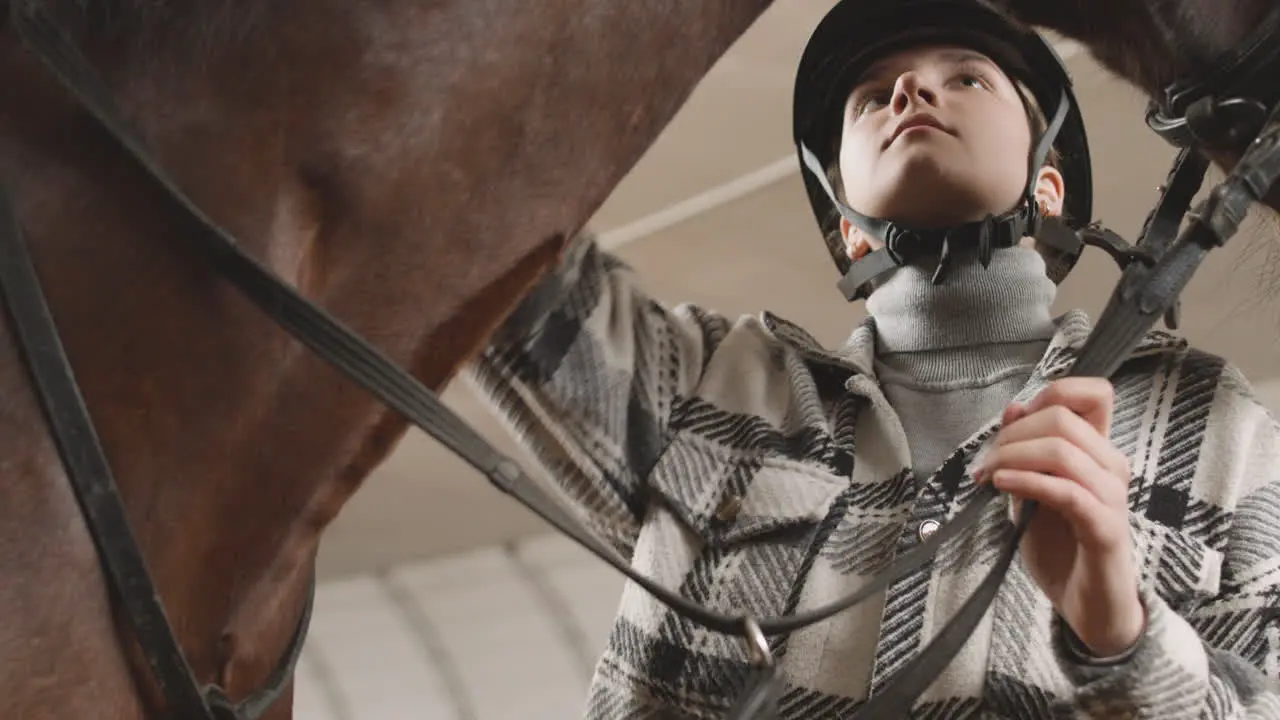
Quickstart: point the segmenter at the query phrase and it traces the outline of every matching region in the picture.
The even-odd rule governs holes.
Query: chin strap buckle
[[[988,269],[994,253],[996,226],[996,218],[989,213],[983,220],[980,227],[978,239],[978,245],[979,261],[984,269]]]
[[[931,279],[931,283],[935,286],[941,284],[949,267],[949,263],[951,256],[951,245],[952,233],[948,232],[942,239],[937,262],[934,272]]]
[[[984,270],[989,268],[996,249],[1016,246],[1023,236],[1038,227],[1040,218],[1038,206],[1032,200],[1024,212],[1014,215],[1007,215],[999,217],[989,213],[977,225],[976,241],[977,257]],[[946,234],[941,243],[938,263],[932,278],[932,285],[938,285],[945,279],[950,260],[952,256],[951,245],[953,237],[961,228],[956,228]]]

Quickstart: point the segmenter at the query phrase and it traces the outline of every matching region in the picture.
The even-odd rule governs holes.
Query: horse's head
[[[1081,43],[1100,64],[1143,91],[1152,100],[1161,101],[1170,85],[1191,80],[1218,83],[1214,70],[1226,60],[1234,58],[1257,40],[1266,54],[1280,43],[1280,26],[1275,26],[1276,0],[1065,0],[1061,2],[1040,2],[1036,0],[988,0],[992,4],[1029,25],[1047,28]],[[1246,80],[1246,87],[1230,90],[1231,95],[1242,91],[1273,102],[1280,97],[1275,84],[1275,62],[1268,69]],[[1237,145],[1200,147],[1219,168],[1228,169],[1236,165],[1244,147]],[[1273,188],[1264,201],[1273,212],[1280,211],[1280,188]]]
[[[711,65],[768,5],[767,0],[622,3],[429,0],[267,2],[118,0],[100,3],[49,3],[50,14],[103,80],[112,102],[151,155],[208,216],[238,237],[246,250],[432,386],[441,386],[488,334],[651,144]],[[285,336],[216,276],[192,247],[187,219],[8,28],[0,40],[0,186],[11,199],[160,597],[198,678],[242,695],[260,683],[289,639],[302,605],[320,532],[404,431],[404,422]],[[128,624],[114,615],[96,553],[12,341],[0,370],[0,455],[8,471],[0,490],[0,615],[0,690],[11,713],[25,716],[134,718],[157,703]]]

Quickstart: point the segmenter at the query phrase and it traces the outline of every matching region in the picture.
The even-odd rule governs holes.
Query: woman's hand
[[[1114,397],[1111,382],[1100,378],[1067,378],[1053,382],[1025,407],[1015,403],[1004,411],[1002,427],[974,477],[1014,496],[1015,510],[1027,499],[1041,504],[1022,541],[1021,549],[1028,571],[1078,638],[1099,658],[1121,653],[1138,641],[1147,620],[1140,598],[1129,528],[1128,486],[1131,478],[1130,461],[1109,442]]]

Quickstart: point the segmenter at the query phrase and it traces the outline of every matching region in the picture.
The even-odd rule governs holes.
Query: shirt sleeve
[[[1228,367],[1209,421],[1214,437],[1206,441],[1219,443],[1210,466],[1201,471],[1214,473],[1215,486],[1231,506],[1231,519],[1223,552],[1219,590],[1215,596],[1180,614],[1149,587],[1140,592],[1148,615],[1146,632],[1120,662],[1098,662],[1082,656],[1063,620],[1055,616],[1055,650],[1061,665],[1078,689],[1074,705],[1083,717],[1184,719],[1211,720],[1231,718],[1280,719],[1280,493],[1280,426],[1270,412],[1255,398],[1237,369]]]
[[[595,532],[629,555],[645,513],[646,478],[664,448],[672,404],[695,387],[709,357],[729,326],[724,317],[688,303],[670,309],[646,294],[631,267],[598,245],[593,235],[585,234],[573,239],[559,268],[539,283],[497,331],[490,345],[468,368],[470,378],[510,432],[534,455]]]

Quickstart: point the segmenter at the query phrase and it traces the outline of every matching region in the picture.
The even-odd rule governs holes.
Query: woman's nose
[[[934,105],[936,101],[936,94],[922,80],[918,73],[912,71],[901,75],[895,85],[894,94],[892,104],[895,113],[900,114],[906,111],[912,106],[918,104]]]

